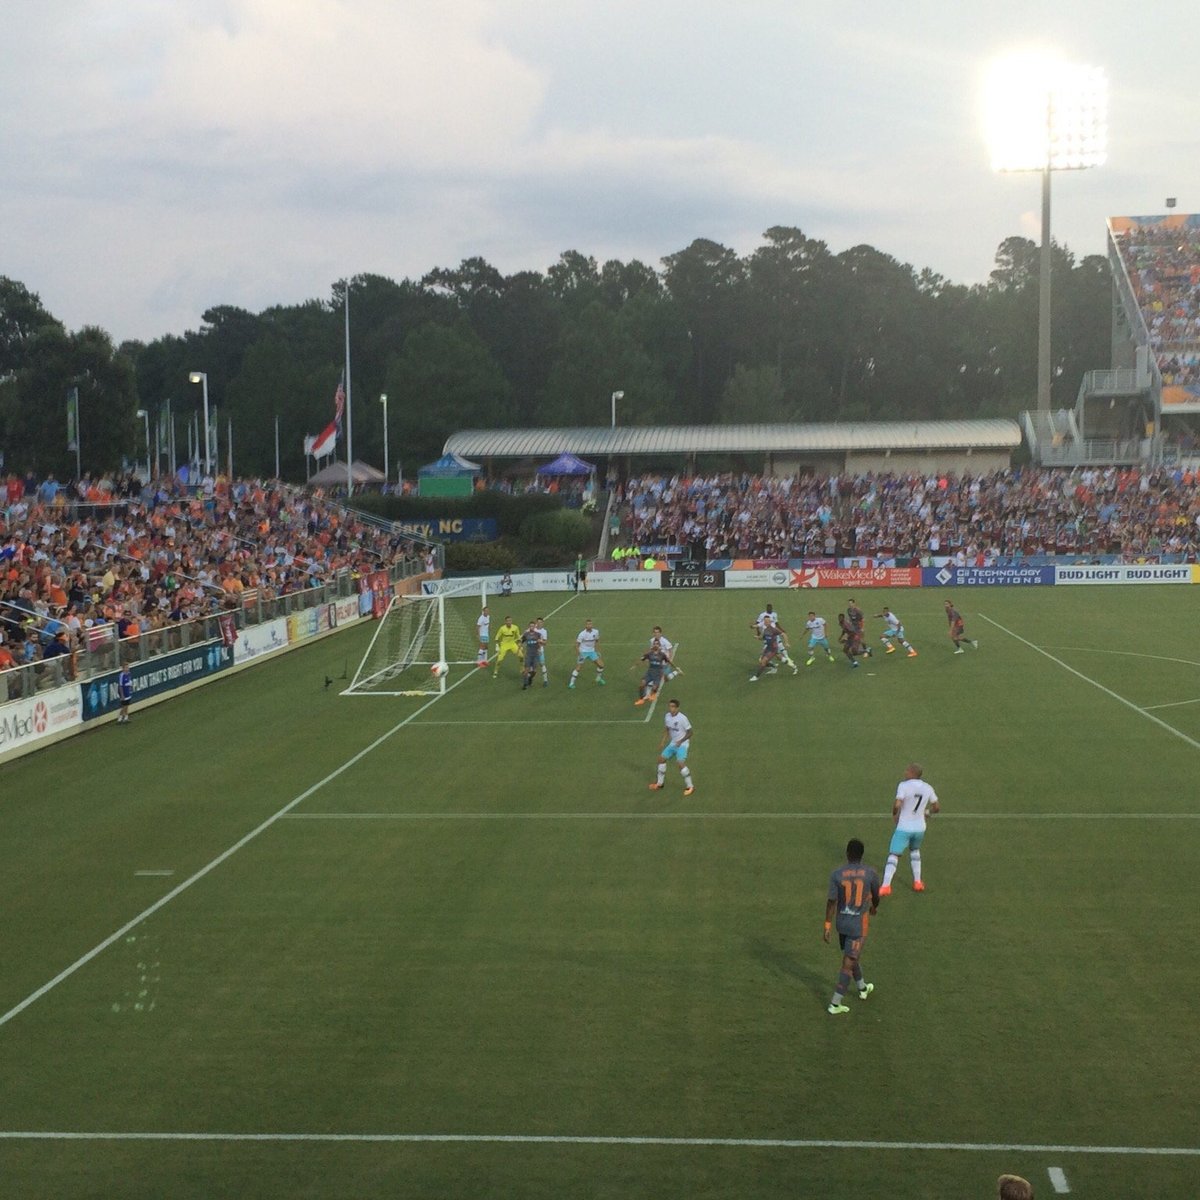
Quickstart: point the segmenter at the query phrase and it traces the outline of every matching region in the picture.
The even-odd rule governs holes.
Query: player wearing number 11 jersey
[[[926,816],[935,814],[941,809],[934,788],[923,781],[923,767],[914,762],[907,767],[904,778],[898,786],[893,806],[895,829],[889,848],[881,894],[887,897],[891,892],[891,884],[899,863],[899,856],[908,849],[913,873],[913,891],[924,892],[920,849],[926,829]]]
[[[874,868],[863,864],[864,844],[858,839],[851,839],[846,848],[847,862],[831,873],[824,923],[824,941],[829,943],[832,928],[836,927],[843,956],[836,988],[827,1010],[832,1016],[847,1013],[850,1009],[842,1003],[853,978],[861,1000],[866,1000],[875,987],[864,980],[860,963],[861,951],[868,931],[869,917],[877,912],[880,894],[879,878]]]

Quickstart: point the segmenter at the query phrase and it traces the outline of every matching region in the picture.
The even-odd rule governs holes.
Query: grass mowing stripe
[[[305,800],[366,757],[426,709],[444,697],[440,695],[433,698],[333,771],[301,793],[212,860],[72,963],[0,1017],[0,1027],[6,1024],[59,984],[67,979],[101,953],[231,857]],[[475,675],[466,674],[447,689],[447,693]]]
[[[1083,681],[1101,691],[1199,751],[1200,743],[1116,692],[1079,671],[1047,651],[980,612],[979,616],[990,624],[1056,664]]]
[[[1002,1143],[914,1142],[834,1139],[733,1138],[703,1137],[500,1134],[292,1133],[52,1131],[0,1131],[0,1141],[93,1141],[317,1143],[415,1143],[645,1146],[730,1148],[883,1150],[888,1151],[949,1151],[987,1153],[1046,1153],[1107,1156],[1200,1157],[1200,1147],[1156,1147]]]

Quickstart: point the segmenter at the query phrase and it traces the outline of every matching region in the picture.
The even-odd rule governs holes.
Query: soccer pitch
[[[1192,1076],[1200,969],[1188,938],[1200,818],[1188,780],[1200,766],[1200,654],[1180,638],[1195,605],[1189,587],[978,589],[953,595],[980,650],[953,655],[939,590],[858,594],[876,656],[852,672],[843,657],[747,683],[757,652],[748,624],[769,600],[798,649],[808,608],[836,623],[845,592],[563,593],[492,601],[492,621],[548,616],[551,687],[521,691],[513,659],[501,674],[455,669],[446,696],[433,700],[338,696],[372,630],[357,628],[1,768],[0,1178],[11,1197],[681,1197],[988,1196],[1002,1170],[1026,1175],[1041,1195],[1196,1197],[1200,1165]],[[923,846],[927,892],[913,894],[907,860],[871,928],[862,962],[875,994],[840,1018],[825,1014],[840,955],[820,940],[827,881],[853,835],[882,870],[895,784],[915,758],[943,800]],[[663,792],[650,792],[668,696],[692,719],[695,795],[685,798],[673,763]],[[636,671],[653,624],[662,624],[685,671],[652,707],[634,708]],[[584,617],[600,627],[608,684],[564,687]],[[902,617],[920,657],[881,654],[877,613],[886,602]]]

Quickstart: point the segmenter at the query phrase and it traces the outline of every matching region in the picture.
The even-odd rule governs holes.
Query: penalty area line
[[[981,1143],[727,1137],[613,1136],[599,1135],[345,1133],[152,1132],[0,1130],[1,1141],[231,1142],[288,1143],[383,1143],[569,1145],[741,1148],[797,1150],[918,1151],[985,1153],[1047,1153],[1079,1155],[1200,1158],[1200,1147],[1159,1147],[1000,1143]]]
[[[0,1016],[0,1027],[6,1024],[117,942],[131,931],[218,867],[310,797],[358,763],[460,684],[475,676],[466,674],[447,689],[446,693],[434,697],[317,782],[299,794],[225,850],[77,959],[40,987]]]
[[[1107,695],[1195,749],[1200,750],[1200,742],[1189,736],[1147,710],[1071,666],[1053,654],[983,614],[979,613],[980,617],[988,623],[1049,660],[1079,679]]]

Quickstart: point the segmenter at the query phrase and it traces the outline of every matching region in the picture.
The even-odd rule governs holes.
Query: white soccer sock
[[[681,769],[681,776],[686,787],[692,787],[692,777],[689,769],[684,765]]]
[[[577,678],[579,673],[577,669],[576,669],[571,672],[570,679],[572,683]]]
[[[883,883],[884,887],[890,886],[893,878],[898,867],[898,855],[889,854],[886,862]]]
[[[912,867],[914,882],[921,882],[921,857],[919,851],[913,850],[910,855],[910,859]]]
[[[659,763],[657,769],[657,782],[660,786],[664,783],[666,771],[666,763]]]

